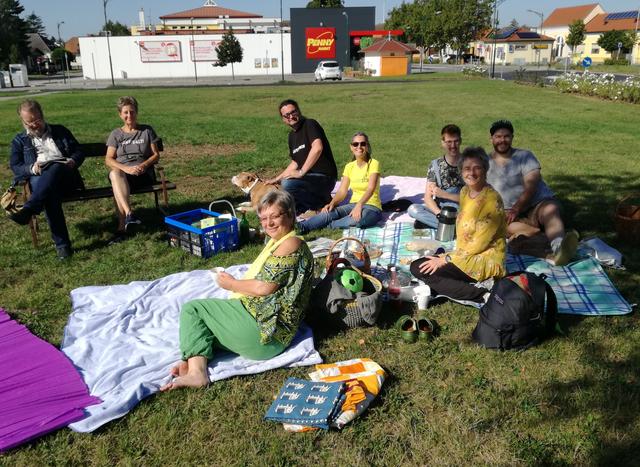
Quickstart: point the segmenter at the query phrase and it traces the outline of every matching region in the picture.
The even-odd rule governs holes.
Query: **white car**
[[[338,62],[334,61],[322,61],[318,63],[318,64],[316,69],[314,73],[315,77],[315,81],[321,81],[329,79],[338,80],[342,80],[342,73]]]

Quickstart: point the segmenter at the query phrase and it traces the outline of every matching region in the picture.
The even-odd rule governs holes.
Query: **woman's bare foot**
[[[173,381],[161,387],[160,390],[164,392],[176,389],[183,387],[187,387],[198,388],[206,386],[209,382],[208,378],[204,375],[194,374],[186,374],[188,375],[176,377]]]
[[[186,375],[188,371],[188,365],[186,361],[181,361],[170,370],[170,374],[175,377],[182,376]]]
[[[171,373],[174,378],[172,381],[162,386],[159,390],[164,392],[184,387],[190,387],[197,388],[206,386],[209,382],[207,371],[207,358],[202,356],[196,356],[188,359],[187,362],[182,362],[172,368]]]

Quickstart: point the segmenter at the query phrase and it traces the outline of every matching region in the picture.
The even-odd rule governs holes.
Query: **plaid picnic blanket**
[[[507,268],[508,272],[525,271],[545,274],[557,297],[559,313],[568,314],[596,316],[629,314],[633,308],[621,295],[598,262],[590,257],[572,263],[563,267],[552,266],[542,259],[523,255],[507,255]],[[387,264],[395,264],[398,268],[407,272],[410,262],[418,258],[417,253],[406,249],[406,244],[416,238],[433,239],[436,230],[429,229],[414,231],[412,223],[399,222],[388,223],[384,226],[365,229],[353,228],[344,230],[342,235],[355,237],[362,241],[367,241],[373,246],[381,248],[382,256],[372,260],[373,275],[384,274]],[[441,244],[447,252],[455,249],[455,241]],[[477,304],[461,302],[466,305],[481,306]]]
[[[563,314],[586,315],[595,316],[628,314],[632,311],[632,307],[621,295],[598,262],[590,257],[571,263],[565,267],[553,266],[539,258],[529,256],[507,255],[507,268],[508,272],[527,271],[539,274],[544,273],[547,277],[547,281],[553,289],[556,295],[558,303],[558,312]]]
[[[419,258],[418,254],[414,251],[407,250],[406,246],[410,241],[418,239],[424,239],[435,240],[435,229],[414,230],[412,222],[390,222],[382,227],[374,227],[366,229],[352,228],[343,230],[343,235],[357,238],[363,242],[368,243],[373,247],[380,248],[382,253],[378,258],[372,259],[372,267],[378,267],[386,269],[387,264],[392,264],[403,270],[408,271],[409,266],[412,261]],[[455,241],[450,242],[445,242],[440,245],[447,251],[452,251],[455,247]]]

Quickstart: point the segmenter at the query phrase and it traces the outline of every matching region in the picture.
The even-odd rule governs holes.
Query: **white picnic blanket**
[[[65,329],[61,349],[79,370],[92,395],[101,398],[104,402],[87,408],[88,417],[69,426],[76,432],[91,432],[109,421],[123,416],[143,399],[158,391],[160,386],[169,381],[169,370],[180,358],[178,333],[180,308],[187,301],[198,298],[217,297],[224,298],[229,293],[213,283],[210,273],[206,269],[174,274],[152,281],[138,281],[123,285],[82,287],[71,291],[72,311]],[[281,367],[305,366],[321,363],[322,359],[315,349],[311,329],[303,324],[291,346],[279,356],[267,361],[253,361],[228,353],[219,353],[209,366],[209,380],[215,381],[238,375],[254,374]],[[249,265],[228,267],[227,272],[240,278]]]

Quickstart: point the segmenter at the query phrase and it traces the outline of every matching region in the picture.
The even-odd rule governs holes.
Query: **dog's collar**
[[[246,194],[250,194],[251,191],[260,180],[261,179],[257,178],[256,179],[249,187],[240,189]]]

